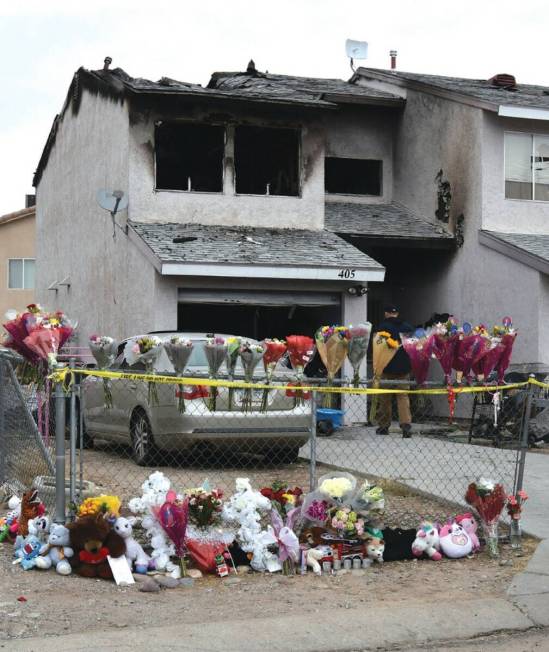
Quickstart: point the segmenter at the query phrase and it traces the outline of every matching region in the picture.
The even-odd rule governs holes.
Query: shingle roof
[[[404,207],[396,203],[384,204],[368,204],[333,202],[325,202],[325,225],[330,231],[343,234],[361,235],[367,237],[413,240],[453,240],[453,235],[442,226],[423,220]]]
[[[363,87],[338,79],[303,77],[257,72],[252,73],[230,72],[217,72],[213,74],[208,87],[214,89],[235,92],[249,96],[303,97],[312,100],[322,100],[338,103],[358,103],[392,105],[400,105],[404,103],[401,97],[384,91]]]
[[[10,222],[22,219],[29,217],[34,217],[36,212],[36,206],[31,206],[17,211],[6,214],[0,216],[0,225]]]
[[[549,274],[549,234],[537,234],[515,233],[496,232],[484,230],[480,232],[481,238],[481,242],[524,263]]]
[[[405,81],[429,86],[464,95],[496,105],[512,105],[526,107],[533,107],[549,109],[549,87],[543,86],[517,83],[514,90],[508,90],[493,85],[490,81],[486,80],[444,76],[369,68],[359,68],[356,74],[368,76],[370,72],[377,78],[390,81],[392,79]]]
[[[218,226],[210,226],[195,224],[130,222],[131,226],[162,263],[195,263],[212,264],[219,263],[241,265],[311,267],[325,267],[340,268],[344,259],[345,266],[360,269],[383,270],[382,265],[333,233],[321,231]],[[182,238],[182,242],[173,241]]]

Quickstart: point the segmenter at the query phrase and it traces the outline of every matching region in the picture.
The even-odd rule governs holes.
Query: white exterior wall
[[[530,134],[535,133],[549,136],[549,122],[538,120],[525,120],[499,117],[492,113],[484,112],[483,135],[483,229],[511,233],[528,233],[549,234],[549,202],[540,201],[505,199],[504,132],[520,132]]]
[[[78,321],[78,344],[85,344],[91,332],[107,334],[120,338],[155,328],[155,271],[134,246],[129,243],[125,234],[118,229],[114,240],[110,214],[97,205],[96,192],[100,189],[128,189],[128,163],[129,141],[128,113],[126,106],[84,91],[78,113],[74,115],[70,106],[63,116],[52,151],[37,190],[37,274],[40,284],[36,291],[38,301],[49,309],[59,308]],[[57,293],[47,287],[69,276],[70,288],[60,287]]]
[[[358,202],[363,203],[387,203],[392,201],[393,195],[393,150],[394,128],[397,111],[391,108],[346,107],[333,114],[328,114],[325,121],[326,129],[326,156],[347,158],[374,159],[382,161],[382,195],[378,197],[374,196],[363,197],[354,195],[327,195],[326,200],[331,201]]]
[[[185,192],[177,191],[155,191],[154,158],[154,125],[156,118],[152,118],[132,125],[130,135],[130,156],[129,183],[131,196],[130,219],[141,222],[174,222],[213,225],[307,229],[322,229],[324,224],[324,131],[320,122],[308,122],[301,127],[301,197],[235,195],[232,180],[232,159],[226,156],[224,193]]]

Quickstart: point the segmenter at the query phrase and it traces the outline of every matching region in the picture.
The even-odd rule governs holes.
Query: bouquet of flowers
[[[332,387],[335,376],[339,371],[347,355],[349,345],[348,336],[348,329],[343,326],[323,326],[315,333],[315,341],[317,350],[323,363],[327,370],[327,388]],[[323,406],[329,408],[333,406],[333,394],[327,391],[323,396]]]
[[[383,520],[385,512],[385,506],[384,493],[382,488],[376,485],[371,484],[366,480],[358,489],[352,499],[350,504],[351,508],[364,518],[365,523],[370,527],[383,528]]]
[[[318,526],[324,526],[329,517],[329,502],[316,492],[310,492],[305,498],[302,505],[301,512],[303,518]]]
[[[227,338],[227,344],[226,363],[228,374],[229,381],[234,381],[235,368],[238,360],[241,343],[241,339],[238,337]],[[235,387],[229,387],[229,396],[228,400],[229,404],[229,410],[233,409]]]
[[[124,349],[124,356],[130,367],[139,363],[144,363],[147,374],[154,374],[154,365],[162,351],[163,345],[159,337],[152,336],[143,336],[133,340],[129,340]],[[157,388],[154,382],[148,381],[148,403],[151,405],[158,405],[159,403]]]
[[[453,368],[456,372],[456,382],[461,383],[463,378],[467,379],[469,375],[476,357],[482,344],[482,337],[477,333],[473,331],[471,324],[464,322],[461,328],[457,330],[458,338],[454,354]]]
[[[505,373],[509,365],[515,340],[517,333],[515,329],[513,329],[511,317],[505,317],[502,321],[502,326],[494,326],[493,333],[501,338],[501,344],[503,348],[501,355],[495,367],[498,375],[498,382],[499,384],[503,383]]]
[[[424,384],[426,380],[429,368],[430,361],[433,354],[435,343],[435,337],[431,332],[427,332],[422,329],[417,329],[412,336],[401,334],[402,345],[410,360],[413,374],[416,380],[417,385],[420,386]]]
[[[495,558],[499,556],[498,547],[498,522],[502,511],[506,503],[507,499],[503,486],[500,484],[488,479],[481,478],[478,482],[469,484],[465,497],[466,502],[476,509],[479,515],[485,534],[489,553],[491,557]]]
[[[169,490],[167,494],[165,502],[160,506],[155,506],[151,507],[151,512],[174,545],[176,554],[179,560],[181,571],[181,576],[185,578],[186,572],[185,555],[187,551],[186,540],[186,536],[189,517],[189,498],[182,500],[178,499],[174,491]]]
[[[287,349],[291,365],[296,375],[296,390],[287,390],[287,395],[294,396],[296,405],[303,405],[305,398],[303,391],[299,389],[302,383],[305,368],[311,361],[314,354],[314,343],[311,337],[298,335],[291,335],[286,337]]]
[[[228,346],[226,340],[222,337],[212,337],[206,339],[204,343],[204,351],[208,366],[208,370],[210,379],[216,380],[220,369],[223,363],[226,359]],[[208,408],[212,411],[216,411],[216,406],[218,391],[217,387],[211,387],[208,404]]]
[[[260,489],[260,493],[271,501],[272,505],[284,516],[290,510],[301,505],[303,496],[303,490],[296,486],[292,490],[286,482],[279,481],[275,481],[271,486]]]
[[[499,336],[490,334],[484,325],[478,325],[474,330],[480,337],[479,344],[475,358],[473,362],[472,369],[479,381],[486,381],[497,365],[505,349]]]
[[[300,508],[296,508],[289,511],[284,522],[282,517],[276,509],[271,510],[271,523],[273,524],[268,526],[268,532],[262,536],[263,543],[268,546],[276,546],[278,550],[278,558],[282,565],[284,575],[294,574],[295,570],[295,565],[299,559],[300,547],[298,538],[294,530],[296,520],[300,512]]]
[[[263,358],[264,353],[263,348],[260,344],[252,344],[246,341],[240,346],[239,353],[241,359],[244,372],[245,380],[248,384],[253,382],[253,374],[259,363]],[[252,406],[253,390],[250,388],[245,388],[242,403],[242,409],[246,412],[251,410]]]
[[[451,382],[452,371],[455,355],[455,351],[459,338],[457,325],[452,317],[445,323],[438,323],[433,328],[434,343],[433,352],[434,357],[439,361],[445,376],[445,381],[448,386]]]
[[[119,496],[107,495],[98,495],[100,496],[86,498],[80,505],[77,512],[77,516],[88,516],[102,513],[116,519],[120,514],[121,502]]]
[[[342,507],[332,511],[333,515],[330,522],[331,527],[337,531],[342,538],[353,538],[360,537],[364,534],[365,524],[364,519],[359,517],[357,513],[349,507]]]
[[[318,492],[322,498],[335,505],[343,505],[349,503],[356,488],[356,478],[347,472],[339,472],[331,474],[327,474],[321,477],[318,482]]]
[[[356,326],[350,325],[347,330],[348,346],[347,356],[353,369],[353,386],[358,388],[360,379],[360,365],[366,356],[372,327],[370,321]]]
[[[187,530],[186,544],[189,553],[199,568],[205,572],[216,572],[216,556],[222,554],[234,538],[234,533],[223,529],[220,524],[223,510],[222,493],[219,489],[210,489],[206,483],[202,487],[185,490],[189,508],[189,524]]]
[[[165,341],[163,345],[167,355],[175,371],[177,376],[181,377],[184,373],[194,348],[193,342],[189,339],[178,336],[172,336],[169,341]],[[185,413],[184,392],[184,388],[182,384],[178,384],[178,408],[180,413]]]
[[[287,350],[285,341],[276,339],[265,339],[262,343],[264,352],[263,355],[263,360],[266,377],[266,385],[271,383],[278,361],[283,357]],[[261,412],[267,412],[268,400],[269,389],[265,388],[263,391],[261,407]]]
[[[528,498],[527,494],[524,490],[520,490],[516,495],[511,494],[507,496],[507,512],[511,519],[516,520],[520,520],[522,511],[522,506]]]
[[[396,353],[400,345],[398,341],[392,338],[391,334],[385,331],[380,331],[374,334],[373,345],[373,372],[376,379],[380,378],[384,370]]]
[[[117,355],[118,342],[111,337],[92,334],[89,339],[89,348],[100,370],[105,370],[112,366]],[[112,400],[111,384],[109,378],[103,378],[103,385],[106,409],[110,409],[113,405]]]

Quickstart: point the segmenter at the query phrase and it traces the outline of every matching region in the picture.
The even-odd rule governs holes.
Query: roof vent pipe
[[[390,52],[391,70],[395,70],[396,68],[397,51],[395,50],[391,50]]]

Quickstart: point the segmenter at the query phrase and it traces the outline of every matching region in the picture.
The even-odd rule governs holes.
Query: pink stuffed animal
[[[441,549],[445,556],[455,559],[467,556],[472,552],[472,541],[470,537],[463,527],[454,521],[443,526],[439,531],[440,545]]]
[[[477,534],[476,534],[478,526],[477,522],[472,513],[465,513],[460,515],[456,516],[455,520],[468,534],[471,539],[472,543],[472,551],[474,552],[480,549],[480,543]]]
[[[437,561],[441,559],[442,555],[440,552],[440,544],[438,530],[433,523],[425,521],[420,526],[416,534],[416,538],[412,544],[412,552],[415,557],[421,557],[424,553],[432,560]]]

